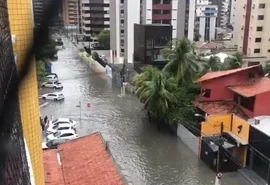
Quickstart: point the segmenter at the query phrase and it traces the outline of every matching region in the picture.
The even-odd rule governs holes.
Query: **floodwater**
[[[110,149],[117,165],[128,183],[136,185],[210,185],[214,184],[215,174],[201,161],[196,156],[182,141],[170,132],[164,130],[158,131],[155,125],[148,122],[147,115],[142,109],[143,107],[136,97],[130,94],[125,97],[119,97],[120,89],[112,84],[112,80],[107,76],[94,73],[84,62],[79,59],[77,49],[69,42],[65,41],[66,49],[58,52],[59,61],[53,62],[53,72],[57,73],[64,87],[62,91],[65,97],[65,101],[61,103],[56,102],[52,102],[41,108],[41,112],[42,116],[65,117],[72,118],[78,122],[77,126],[78,136],[84,136],[96,132],[101,132],[105,140],[108,141]],[[232,173],[227,175],[223,175],[222,185],[243,185],[248,184],[242,176],[237,173]],[[52,90],[42,90],[41,94]],[[87,107],[87,103],[91,104],[90,108]],[[77,107],[81,101],[81,108]]]

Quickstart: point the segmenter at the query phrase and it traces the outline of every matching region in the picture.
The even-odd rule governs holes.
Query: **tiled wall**
[[[35,67],[35,63],[33,61],[30,72],[29,71],[28,75],[20,86],[19,96],[21,116],[23,128],[24,135],[26,139],[29,149],[31,157],[32,165],[33,166],[36,185],[44,185],[44,175],[43,158],[41,144],[42,143],[40,121],[39,117],[40,115],[39,110],[38,93],[36,71]],[[14,51],[17,56],[17,65],[19,72],[22,65],[23,60],[28,48],[31,44],[33,40],[33,30],[32,5],[31,0],[8,0],[8,5],[9,17],[11,32],[14,35],[16,35],[16,43],[14,46]]]

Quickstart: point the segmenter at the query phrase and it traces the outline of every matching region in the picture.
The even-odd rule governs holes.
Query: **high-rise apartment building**
[[[200,40],[203,41],[207,41],[214,40],[216,37],[216,23],[218,12],[218,6],[214,5],[212,5],[201,3],[203,4],[197,4],[196,7],[196,23],[195,30],[198,30],[198,32],[200,35]]]
[[[79,30],[79,0],[63,0],[63,20],[65,28],[66,29],[71,32],[77,33]]]
[[[216,25],[218,27],[222,27],[222,28],[226,27],[229,22],[230,18],[230,1],[232,0],[210,0],[211,5],[217,5],[218,9],[217,19],[216,22],[217,22]]]
[[[53,0],[33,0],[33,10],[35,26],[36,26],[40,25],[43,18],[44,14],[46,11],[50,4],[54,2]],[[62,6],[58,13],[51,21],[51,25],[57,27],[63,27],[63,11]]]
[[[111,48],[114,52],[114,56],[118,58],[123,57],[127,60],[128,63],[133,63],[134,41],[134,24],[139,24],[140,22],[140,0],[110,0],[110,42]]]
[[[36,71],[35,63],[33,58],[31,64],[28,74],[20,84],[19,89],[19,105],[24,138],[30,154],[28,160],[33,171],[32,178],[36,185],[44,185],[44,180],[43,157],[41,145],[42,143],[40,121],[40,117],[38,97],[38,91]],[[34,27],[32,3],[32,0],[8,0],[8,7],[9,21],[11,33],[16,38],[16,42],[13,47],[14,52],[16,53],[17,62],[17,71],[20,72],[27,53],[29,49],[32,45],[34,36],[33,35]]]
[[[141,16],[140,19],[140,23],[145,24],[165,24],[172,25],[173,28],[172,33],[173,38],[178,38],[180,39],[186,37],[193,41],[194,29],[195,12],[195,8],[196,0],[181,0],[183,1],[175,0],[141,0],[141,8],[140,12]]]
[[[249,57],[265,57],[270,58],[270,35],[269,37],[270,30],[270,26],[269,22],[270,16],[267,11],[270,11],[270,0],[242,0],[240,1],[236,1],[235,4],[236,9],[235,13],[235,17],[233,37],[233,43],[238,46],[238,51],[243,52],[243,54]]]
[[[81,0],[80,7],[81,32],[84,36],[86,40],[91,40],[91,37],[93,37],[99,34],[102,30],[111,28],[110,27],[110,0],[90,0],[92,1],[86,0]]]

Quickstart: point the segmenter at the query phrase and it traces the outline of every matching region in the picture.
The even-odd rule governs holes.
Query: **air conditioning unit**
[[[254,124],[256,125],[260,124],[260,120],[259,119],[255,119]]]

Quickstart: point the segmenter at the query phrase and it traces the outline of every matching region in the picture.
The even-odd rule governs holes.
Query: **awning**
[[[238,142],[242,145],[248,145],[248,142],[245,141],[232,132],[228,132],[228,133],[232,138],[236,140],[236,142]]]

